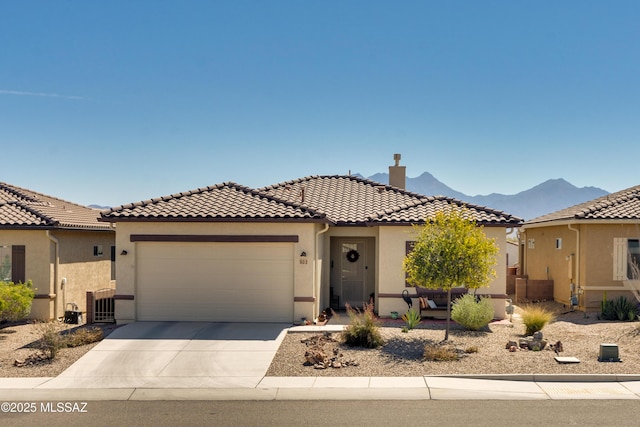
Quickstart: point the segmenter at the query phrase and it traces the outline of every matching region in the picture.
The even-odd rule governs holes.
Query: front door
[[[342,308],[347,304],[355,307],[362,307],[369,299],[367,291],[369,287],[368,278],[368,247],[366,239],[355,239],[339,238],[334,242],[332,254],[332,283],[334,287],[334,292],[339,298],[339,303]]]

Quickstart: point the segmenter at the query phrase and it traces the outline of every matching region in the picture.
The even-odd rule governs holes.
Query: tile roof
[[[235,221],[261,221],[284,220],[322,221],[325,215],[304,207],[267,196],[247,187],[230,182],[140,202],[119,206],[102,213],[102,220],[106,221],[129,220],[156,220]]]
[[[111,230],[110,225],[98,222],[100,214],[98,210],[53,197],[30,190],[0,182],[0,228],[41,228],[45,229],[60,228],[88,229],[99,230]]]
[[[640,220],[640,186],[636,186],[598,198],[529,220],[524,225],[537,224],[555,221],[578,220]]]
[[[336,225],[373,225],[390,224],[399,225],[421,223],[435,212],[452,207],[466,207],[470,216],[479,223],[487,225],[518,226],[522,222],[520,218],[479,206],[469,205],[454,199],[443,197],[430,197],[410,192],[355,176],[332,175],[328,176],[311,176],[281,183],[255,190],[233,183],[226,183],[159,198],[121,206],[103,212],[101,220],[113,222],[122,221],[298,221],[326,222]]]
[[[263,193],[284,200],[297,203],[325,213],[330,221],[336,224],[350,224],[366,222],[373,213],[387,209],[392,209],[402,205],[414,203],[425,196],[412,193],[355,176],[330,175],[332,176],[311,176],[258,189]]]
[[[478,223],[490,225],[517,226],[523,221],[519,218],[502,212],[478,206],[466,204],[458,200],[442,196],[429,197],[355,176],[330,175],[332,176],[311,176],[258,189],[264,193],[285,200],[293,201],[326,214],[328,219],[336,225],[367,225],[423,223],[425,219],[449,207],[466,207],[469,214]]]
[[[380,212],[370,218],[370,222],[377,224],[393,224],[424,223],[425,219],[434,217],[437,212],[445,212],[452,209],[462,209],[463,217],[486,226],[497,225],[503,226],[507,225],[514,226],[520,226],[522,219],[497,210],[466,203],[459,200],[443,196],[435,196],[433,197],[427,197],[410,206],[401,206],[396,209]]]

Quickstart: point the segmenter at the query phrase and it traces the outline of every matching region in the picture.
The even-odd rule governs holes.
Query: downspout
[[[580,233],[579,228],[573,228],[573,224],[568,224],[568,228],[576,233],[576,240],[575,263],[575,278],[576,284],[575,282],[576,287],[575,291],[579,296],[581,292],[580,275]]]
[[[319,265],[320,261],[319,252],[319,241],[320,235],[328,231],[329,227],[327,222],[322,229],[315,233],[315,244],[314,277],[314,282],[313,296],[315,300],[314,304],[313,315],[313,319],[316,319],[320,312],[319,307],[320,299],[321,277],[321,270]]]
[[[46,230],[46,236],[50,241],[54,243],[55,250],[54,273],[54,285],[53,292],[55,296],[54,299],[54,319],[58,319],[59,303],[58,278],[59,274],[59,240],[50,234],[50,230]]]

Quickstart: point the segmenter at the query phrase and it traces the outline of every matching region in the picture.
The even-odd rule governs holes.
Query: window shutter
[[[627,238],[614,238],[613,245],[613,280],[625,280],[627,277]]]

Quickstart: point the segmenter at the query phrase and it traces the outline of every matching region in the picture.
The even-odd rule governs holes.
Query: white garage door
[[[179,243],[139,242],[136,251],[137,276],[136,303],[138,320],[173,321],[222,321],[245,322],[292,322],[293,315],[293,243]]]

